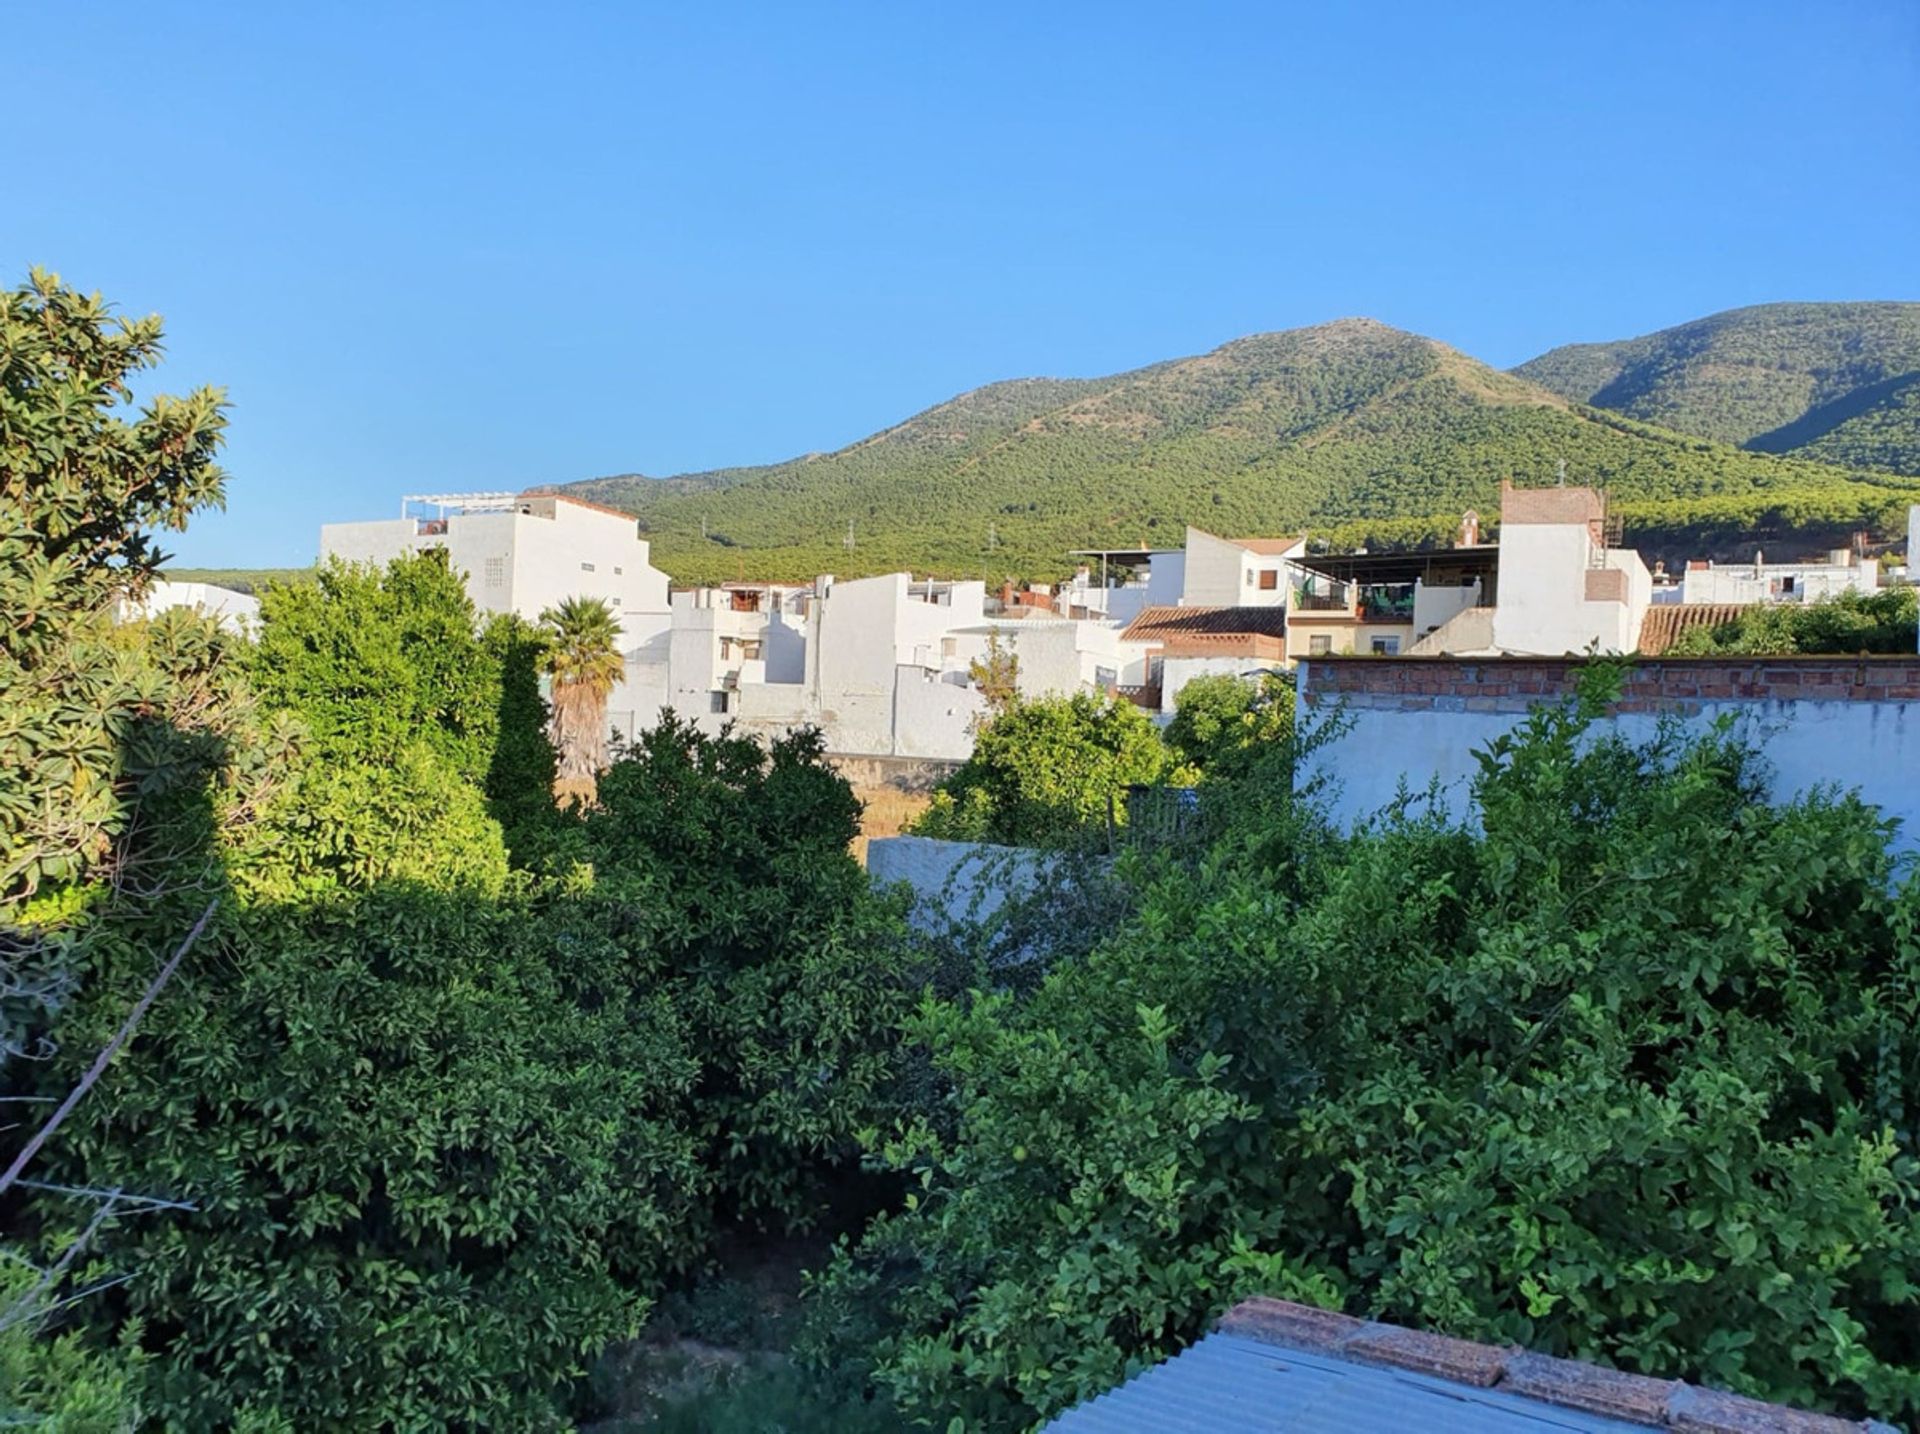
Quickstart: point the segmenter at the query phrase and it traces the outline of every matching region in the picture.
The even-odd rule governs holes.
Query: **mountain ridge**
[[[1186,522],[1231,533],[1312,529],[1336,540],[1423,541],[1449,531],[1463,507],[1489,508],[1503,479],[1551,482],[1563,462],[1571,478],[1610,486],[1617,501],[1668,523],[1730,523],[1788,499],[1821,522],[1878,519],[1904,481],[1888,474],[1745,450],[1586,404],[1515,371],[1499,371],[1444,343],[1362,317],[1242,337],[1203,352],[1101,377],[1008,379],[961,393],[841,448],[775,463],[653,479],[627,473],[565,486],[636,513],[655,545],[657,562],[682,581],[880,571],[903,567],[955,576],[1045,576],[1063,569],[1073,548],[1156,542],[1175,546]]]

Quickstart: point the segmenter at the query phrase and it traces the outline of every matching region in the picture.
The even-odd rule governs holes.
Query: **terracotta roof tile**
[[[1408,1328],[1383,1324],[1367,1324],[1338,1347],[1342,1357],[1408,1370],[1478,1387],[1492,1387],[1501,1377],[1506,1361],[1516,1351]]]
[[[1240,538],[1227,540],[1257,555],[1274,556],[1285,556],[1304,543],[1305,537],[1301,536],[1270,538]]]
[[[1284,638],[1286,630],[1286,610],[1281,606],[1188,607],[1163,605],[1146,607],[1122,633],[1124,639],[1149,641],[1206,636],[1261,636]]]
[[[1658,656],[1667,651],[1682,633],[1697,629],[1721,626],[1738,618],[1745,608],[1737,604],[1655,604],[1647,608],[1643,617],[1637,649],[1641,656]]]
[[[1608,1419],[1697,1434],[1894,1434],[1888,1426],[1872,1421],[1855,1422],[1672,1381],[1392,1325],[1361,1321],[1340,1313],[1271,1298],[1257,1298],[1237,1305],[1219,1320],[1219,1333],[1360,1363],[1404,1370]]]
[[[1663,1425],[1671,1399],[1683,1386],[1675,1381],[1654,1379],[1577,1361],[1524,1352],[1512,1355],[1506,1362],[1501,1388],[1518,1395],[1654,1426]]]

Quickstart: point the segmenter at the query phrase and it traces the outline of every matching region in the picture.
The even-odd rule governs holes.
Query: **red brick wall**
[[[1628,667],[1616,711],[1696,710],[1706,702],[1920,702],[1920,655],[1905,657],[1648,658]],[[1309,706],[1345,704],[1351,707],[1511,713],[1571,695],[1581,662],[1575,659],[1322,657],[1301,659],[1304,696]]]

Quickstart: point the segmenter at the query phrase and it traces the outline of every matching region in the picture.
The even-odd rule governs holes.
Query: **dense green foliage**
[[[1513,372],[1569,398],[1678,430],[1763,452],[1792,453],[1845,466],[1920,475],[1920,303],[1778,303],[1729,311],[1631,340],[1560,347],[1520,366]]]
[[[488,765],[468,726],[443,719],[470,706],[436,653],[352,646],[295,681],[314,634],[339,635],[377,599],[392,632],[420,634],[448,614],[433,562],[422,558],[316,585],[308,599],[269,605],[254,663],[316,733],[289,780],[237,822],[230,797],[214,793],[216,849],[196,870],[230,886],[227,909],[196,953],[190,976],[150,1015],[135,1049],[69,1125],[47,1165],[61,1176],[194,1200],[199,1213],[130,1225],[111,1244],[135,1278],[85,1307],[97,1329],[139,1328],[141,1397],[164,1428],[199,1429],[252,1420],[262,1427],[543,1427],[560,1422],[557,1400],[602,1345],[635,1332],[660,1282],[698,1260],[716,1223],[749,1218],[791,1228],[819,1208],[822,1171],[855,1155],[855,1132],[880,1118],[896,1067],[894,1028],[910,989],[897,911],[873,898],[847,850],[858,806],[807,733],[767,748],[668,724],[609,768],[595,809],[550,833],[568,871],[561,886],[510,884],[505,851],[481,791]],[[102,1041],[150,970],[154,943],[183,923],[183,900],[98,915],[82,994],[61,1024],[55,1086]],[[352,694],[412,710],[416,736],[395,743],[390,711],[350,716]],[[475,629],[452,621],[437,641],[472,658]],[[383,672],[377,699],[354,675],[365,663]],[[461,699],[436,708],[419,694],[451,691]],[[175,852],[175,877],[196,871]]]
[[[1253,684],[1236,676],[1223,674],[1194,678],[1181,687],[1175,697],[1175,714],[1163,734],[1174,761],[1216,780],[1228,780],[1247,775],[1251,764],[1276,745],[1292,742],[1295,696],[1293,684],[1281,674],[1266,674]]]
[[[1126,789],[1130,784],[1155,782],[1167,768],[1169,757],[1149,716],[1129,702],[1080,692],[1072,696],[1010,701],[977,734],[973,753],[959,769],[940,783],[932,803],[912,827],[917,835],[1020,845],[1053,845],[1073,841],[1110,816],[1117,823],[1126,820]]]
[[[1210,353],[1104,379],[995,385],[954,399],[856,445],[776,465],[663,480],[626,476],[574,485],[585,496],[634,510],[653,543],[655,560],[682,581],[870,573],[909,568],[960,577],[1044,576],[1070,569],[1069,550],[1098,545],[1180,547],[1186,522],[1228,535],[1309,530],[1342,541],[1450,537],[1466,507],[1495,515],[1501,480],[1551,482],[1563,461],[1570,480],[1602,485],[1634,520],[1636,541],[1659,546],[1655,515],[1645,505],[1709,502],[1756,518],[1780,502],[1880,513],[1899,497],[1876,476],[1793,457],[1769,457],[1585,407],[1430,341],[1363,320],[1238,340]]]
[[[1235,1297],[1270,1292],[1430,1328],[1818,1405],[1906,1418],[1920,1410],[1920,1241],[1914,1222],[1920,888],[1896,890],[1885,825],[1851,798],[1766,805],[1741,747],[1721,734],[1636,747],[1591,732],[1581,710],[1545,709],[1485,753],[1473,794],[1477,828],[1408,810],[1348,839],[1321,829],[1308,810],[1270,804],[1228,828],[1201,858],[1141,869],[1138,911],[1053,970],[1035,995],[926,1003],[910,1028],[943,1077],[945,1096],[878,1143],[880,1160],[912,1178],[910,1202],[841,1256],[817,1295],[825,1363],[864,1370],[915,1416],[1018,1429],[1104,1387],[1196,1334]]]
[[[5,677],[7,701],[43,690],[64,761],[39,774],[8,844],[33,855],[10,874],[5,973],[11,1043],[41,1058],[6,1067],[9,1095],[64,1095],[211,897],[217,912],[130,1044],[35,1159],[49,1186],[5,1196],[15,1276],[49,1266],[97,1202],[72,1190],[128,1190],[185,1204],[120,1215],[91,1232],[84,1256],[34,1296],[50,1317],[0,1330],[9,1408],[81,1429],[559,1428],[579,1376],[607,1342],[635,1333],[656,1293],[702,1260],[715,1227],[745,1218],[786,1230],[814,1216],[831,1170],[896,1100],[897,1022],[917,984],[896,907],[873,896],[846,849],[859,809],[808,733],[767,748],[670,725],[616,762],[590,815],[555,810],[538,632],[509,618],[483,624],[437,553],[266,588],[255,643],[180,611],[116,627],[108,605],[154,561],[135,529],[176,520],[217,493],[211,396],[194,430],[162,399],[160,437],[87,407],[23,341],[34,369],[10,412],[11,532],[29,610],[45,617]],[[78,305],[48,320],[48,353],[100,344],[97,310],[49,290],[35,302]],[[74,495],[29,466],[64,446],[85,459]],[[33,822],[97,794],[83,831]],[[109,574],[70,553],[76,522]],[[140,466],[156,441],[179,469]],[[63,430],[39,406],[79,415]]]
[[[0,900],[9,901],[46,881],[67,881],[103,853],[125,814],[113,788],[120,772],[117,744],[125,720],[153,695],[111,639],[110,622],[115,599],[140,590],[162,558],[149,533],[155,528],[181,529],[192,510],[221,501],[223,475],[213,462],[225,425],[220,391],[203,388],[183,398],[156,396],[135,417],[127,414],[133,375],[159,361],[160,319],[119,320],[101,299],[69,289],[55,276],[35,271],[26,285],[0,293],[0,613],[0,693],[0,769],[12,779],[0,786]]]
[[[181,529],[194,509],[220,502],[225,478],[214,462],[225,424],[221,393],[205,388],[180,398],[159,394],[132,412],[132,383],[162,352],[159,319],[118,319],[105,303],[36,270],[25,284],[0,294],[0,613],[0,884],[0,1072],[12,1094],[52,1052],[48,1025],[72,998],[82,961],[68,928],[89,902],[79,882],[98,872],[131,894],[148,890],[157,873],[117,851],[140,826],[128,796],[137,789],[161,806],[179,786],[200,780],[242,714],[205,682],[214,637],[181,617],[118,631],[111,622],[117,601],[142,591],[162,559],[152,531]],[[58,1326],[70,1287],[54,1274],[54,1260],[89,1221],[86,1203],[63,1205],[30,1229],[19,1217],[16,1193],[0,1205],[5,1326],[0,1332],[0,1419],[77,1430],[121,1429],[135,1419],[129,1362],[117,1350],[91,1350]],[[202,719],[203,742],[173,740],[168,719],[210,701],[221,710]],[[158,831],[146,843],[161,852],[173,832]],[[237,764],[232,785],[244,790],[251,773]]]
[[[1733,621],[1713,628],[1697,628],[1682,633],[1667,651],[1674,656],[1693,656],[1720,653],[1845,653],[1914,654],[1920,608],[1920,590],[1903,586],[1867,594],[1849,592],[1810,604],[1757,604],[1741,611]]]
[[[874,897],[848,846],[858,829],[859,806],[846,782],[825,764],[819,733],[802,729],[767,746],[740,736],[707,737],[669,713],[601,774],[599,802],[585,816],[581,849],[596,875],[589,904],[628,947],[655,953],[667,973],[684,1039],[701,1072],[692,1091],[690,1124],[718,1186],[717,1205],[729,1218],[796,1229],[817,1214],[822,1167],[858,1159],[856,1133],[882,1117],[897,1061],[896,1023],[910,1002],[913,962],[901,939],[901,911]]]

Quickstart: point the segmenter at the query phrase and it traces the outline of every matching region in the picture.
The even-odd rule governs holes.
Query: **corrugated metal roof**
[[[1147,1431],[1189,1431],[1193,1434],[1407,1434],[1545,1434],[1549,1431],[1577,1431],[1581,1434],[1647,1434],[1644,1426],[1393,1368],[1374,1367],[1226,1333],[1213,1333],[1174,1358],[1057,1417],[1045,1427],[1049,1434],[1137,1434]]]

